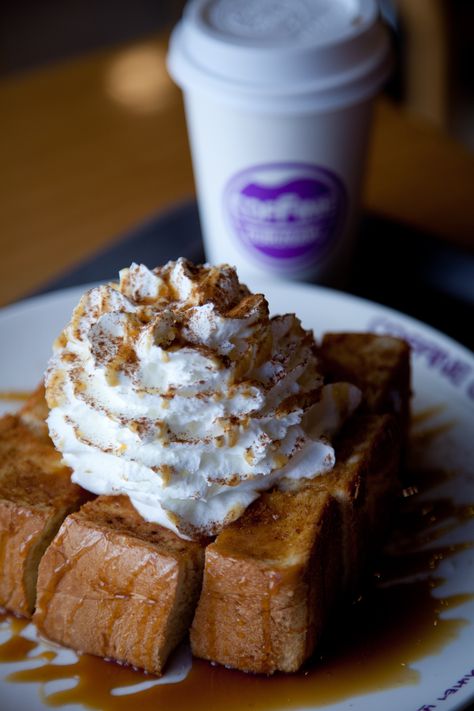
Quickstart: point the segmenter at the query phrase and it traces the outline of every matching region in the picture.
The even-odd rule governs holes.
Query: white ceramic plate
[[[474,503],[474,358],[467,350],[438,332],[408,317],[375,304],[333,291],[306,285],[285,285],[259,282],[250,286],[267,294],[273,313],[292,311],[297,313],[306,327],[315,329],[316,336],[328,330],[372,331],[397,334],[409,340],[413,349],[414,413],[432,413],[429,422],[421,416],[418,429],[429,426],[438,436],[418,437],[415,455],[424,468],[444,466],[457,473],[438,485],[434,493],[459,505]],[[432,593],[440,598],[460,594],[460,604],[441,613],[441,619],[463,620],[452,639],[443,643],[441,647],[411,664],[417,675],[417,682],[345,698],[324,707],[336,711],[349,708],[355,711],[449,711],[466,707],[474,696],[474,549],[459,544],[474,542],[474,519],[466,515],[462,520],[453,522],[436,544],[457,544],[457,552],[440,562],[434,573],[445,581]],[[39,381],[49,355],[52,341],[66,322],[84,288],[74,288],[21,302],[0,311],[0,391],[33,389]],[[4,711],[28,709],[32,711],[44,708],[37,684],[17,684],[6,682],[5,677],[13,671],[40,664],[37,660],[0,665],[0,708]],[[2,403],[4,411],[13,406]],[[35,634],[31,628],[25,634]]]

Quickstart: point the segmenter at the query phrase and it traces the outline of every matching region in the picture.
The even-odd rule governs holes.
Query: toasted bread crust
[[[203,589],[192,627],[191,636],[193,652],[198,656],[246,671],[268,673],[281,669],[288,671],[296,671],[312,650],[322,629],[329,596],[339,573],[337,551],[340,542],[337,507],[331,496],[322,490],[311,497],[305,492],[275,492],[263,494],[238,521],[226,528],[207,549]]]
[[[57,531],[61,522],[68,513],[78,508],[89,496],[70,481],[70,470],[62,465],[60,456],[41,428],[41,414],[34,415],[32,411],[41,412],[40,397],[34,393],[35,403],[29,402],[24,407],[29,414],[24,422],[21,410],[19,415],[7,415],[0,420],[0,606],[23,616],[31,616],[36,598],[36,582],[39,560]]]
[[[170,531],[157,525],[144,522],[126,497],[101,497],[66,518],[57,535],[41,561],[39,573],[37,606],[34,619],[40,632],[53,640],[82,651],[128,663],[159,675],[170,652],[188,630],[200,590],[204,553],[201,544],[181,540]]]

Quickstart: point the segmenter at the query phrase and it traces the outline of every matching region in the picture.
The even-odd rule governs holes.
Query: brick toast
[[[384,337],[386,360],[381,361],[379,340],[369,334],[357,334],[357,343],[350,339],[356,334],[337,334],[337,348],[328,349],[332,336],[327,336],[320,351],[329,377],[335,377],[338,361],[344,372],[343,379],[357,383],[363,389],[365,414],[355,417],[340,437],[336,447],[337,464],[334,471],[295,490],[267,492],[249,507],[243,517],[223,531],[206,550],[203,576],[204,545],[188,543],[156,525],[143,522],[125,497],[100,497],[66,518],[42,560],[38,583],[38,605],[34,620],[43,634],[74,648],[124,661],[160,675],[168,654],[187,630],[199,599],[192,627],[193,654],[243,670],[266,673],[296,670],[311,653],[327,625],[329,614],[345,590],[353,590],[370,548],[370,540],[382,529],[397,485],[396,473],[400,449],[399,423],[404,429],[408,415],[409,383],[408,348],[400,340]],[[40,423],[42,403],[40,397],[36,403],[29,403],[25,415],[37,438],[48,439]],[[364,358],[351,357],[353,348],[364,349]],[[24,446],[19,438],[12,448]]]
[[[342,595],[354,592],[370,550],[370,541],[379,538],[398,484],[397,476],[401,449],[400,431],[407,428],[410,389],[409,347],[398,339],[367,334],[330,334],[324,338],[321,355],[328,374],[358,384],[364,394],[362,411],[388,414],[356,415],[342,433],[336,446],[336,466],[331,473],[308,482],[302,490],[283,492],[270,492],[251,505],[240,519],[223,531],[207,549],[202,592],[191,630],[192,651],[197,656],[246,671],[269,674],[278,671],[295,671],[313,651],[333,607]],[[336,514],[318,504],[325,492],[336,505]],[[312,553],[319,547],[320,560],[326,560],[323,577],[319,573],[319,563]],[[250,602],[247,592],[251,580],[256,582]],[[331,535],[334,516],[340,521],[337,531]],[[296,563],[292,545],[300,543]]]
[[[181,539],[172,532],[156,524],[145,522],[133,507],[128,498],[100,496],[66,518],[53,542],[42,559],[39,570],[37,605],[34,620],[40,632],[51,639],[79,650],[125,662],[159,676],[169,654],[188,631],[200,591],[205,548],[198,543]]]
[[[0,422],[0,606],[22,616],[30,616],[34,609],[38,566],[43,553],[53,538],[66,515],[78,508],[90,496],[70,481],[70,470],[61,464],[61,456],[56,451],[48,436],[45,421],[47,410],[44,398],[44,389],[42,385],[30,398],[18,414],[4,416]]]
[[[226,528],[207,549],[203,588],[191,631],[192,648],[194,655],[245,671],[268,674],[277,671],[295,672],[314,650],[322,635],[328,618],[345,589],[354,588],[364,566],[372,533],[381,528],[388,511],[382,499],[396,488],[399,446],[397,425],[391,415],[356,417],[342,435],[336,449],[337,464],[329,474],[315,479],[294,491],[273,491],[263,495],[235,522]]]

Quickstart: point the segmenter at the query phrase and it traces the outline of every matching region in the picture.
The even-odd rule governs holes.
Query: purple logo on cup
[[[326,168],[302,163],[270,163],[249,168],[235,175],[227,184],[224,194],[224,208],[236,238],[251,251],[260,261],[285,268],[313,264],[325,258],[337,240],[344,222],[347,210],[347,195],[344,185],[338,176]]]

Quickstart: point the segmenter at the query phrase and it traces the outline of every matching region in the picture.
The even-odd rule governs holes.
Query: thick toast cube
[[[44,390],[41,386],[25,405],[18,415],[7,415],[0,419],[0,606],[22,616],[31,616],[35,605],[37,572],[40,559],[67,514],[77,509],[89,496],[81,489],[70,481],[70,470],[61,464],[61,457],[56,451],[48,436],[44,420],[47,410],[44,400]]]
[[[274,491],[264,494],[250,506],[240,519],[226,528],[207,549],[203,588],[191,630],[192,649],[195,655],[246,671],[265,673],[296,671],[315,649],[333,607],[353,585],[365,563],[371,534],[381,527],[388,510],[375,506],[376,490],[387,497],[396,487],[399,445],[393,418],[389,416],[367,416],[356,420],[346,430],[337,451],[337,465],[331,473],[307,482],[304,487],[291,491]]]
[[[168,655],[189,629],[201,586],[204,550],[199,543],[182,540],[169,530],[144,521],[125,496],[110,497],[101,496],[67,517],[40,563],[37,604],[34,620],[40,632],[51,639],[78,650],[128,663],[158,675],[162,672]]]
[[[191,636],[193,652],[198,656],[246,671],[272,673],[277,669],[296,671],[313,649],[322,630],[329,601],[340,573],[338,509],[330,495],[321,491],[310,497],[305,491],[293,492],[276,491],[263,494],[238,521],[227,527],[207,549],[203,589],[192,627]]]
[[[331,559],[331,564],[318,584],[320,593],[311,602],[306,589],[294,584],[291,597],[303,608],[316,604],[321,607],[300,631],[299,636],[282,626],[278,645],[261,647],[261,633],[256,634],[268,604],[264,591],[253,603],[252,612],[245,618],[240,614],[246,603],[232,571],[232,560],[239,554],[239,566],[245,568],[247,578],[252,579],[252,568],[256,577],[263,561],[260,548],[243,558],[244,541],[266,535],[268,545],[279,538],[271,531],[259,526],[259,516],[263,521],[282,492],[271,491],[249,507],[241,519],[226,529],[207,550],[203,588],[191,631],[192,650],[195,655],[233,667],[254,672],[293,671],[310,655],[322,634],[317,620],[327,621],[332,608],[341,597],[355,592],[374,543],[380,540],[389,520],[399,486],[398,473],[402,443],[407,435],[409,418],[410,378],[410,356],[408,344],[398,339],[370,334],[326,334],[320,349],[321,359],[329,380],[345,380],[359,386],[363,394],[362,413],[382,413],[356,416],[343,431],[336,445],[336,466],[332,472],[309,482],[299,491],[287,492],[284,515],[319,535],[324,529],[324,522],[312,517],[301,503],[328,494],[336,505],[339,528],[334,535],[334,542],[329,551],[321,537],[320,554],[324,560]],[[247,619],[241,645],[229,648],[225,641],[237,626],[240,619]],[[272,570],[275,575],[281,574],[281,561]],[[228,589],[220,582],[224,571],[228,581]],[[303,575],[312,576],[311,568],[308,562]],[[278,545],[272,555],[265,557],[276,558]],[[317,545],[314,539],[309,547]]]
[[[400,419],[401,431],[407,436],[409,421],[410,384],[410,348],[406,342],[398,338],[386,335],[382,336],[368,333],[328,333],[323,338],[320,350],[320,354],[325,372],[330,380],[335,381],[341,380],[350,382],[362,389],[363,397],[362,410],[371,413],[391,413]]]

